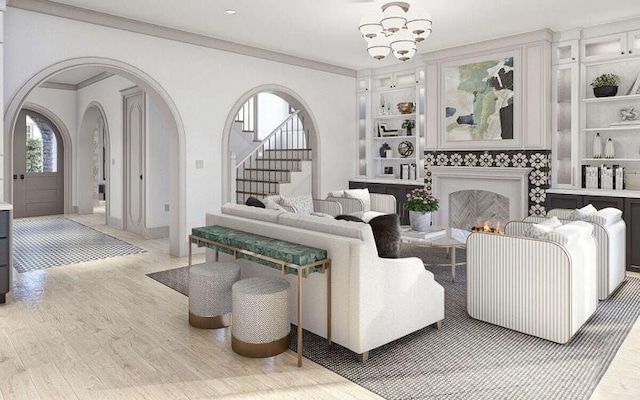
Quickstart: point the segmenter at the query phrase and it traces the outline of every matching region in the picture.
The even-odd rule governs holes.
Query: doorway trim
[[[37,87],[54,75],[66,71],[83,67],[100,67],[109,72],[125,77],[143,88],[147,94],[157,98],[159,104],[165,105],[170,113],[168,120],[174,122],[176,135],[172,139],[172,152],[175,156],[177,168],[173,170],[170,179],[170,186],[172,194],[170,201],[170,254],[176,256],[183,256],[187,254],[186,230],[186,141],[184,125],[178,109],[168,92],[153,78],[135,66],[114,59],[98,57],[79,57],[65,60],[42,69],[23,84],[7,104],[4,116],[4,132],[10,132],[4,135],[4,198],[11,202],[13,195],[12,187],[13,159],[13,130],[20,110],[23,106],[29,94]]]
[[[232,201],[233,188],[232,175],[233,167],[230,146],[233,125],[236,117],[242,106],[252,97],[260,93],[270,93],[280,97],[296,109],[300,111],[300,116],[304,117],[305,121],[304,127],[309,130],[309,140],[312,150],[312,195],[315,199],[320,197],[321,179],[321,169],[319,163],[321,151],[321,144],[317,121],[308,104],[294,91],[284,86],[275,84],[268,84],[258,86],[244,93],[234,104],[226,120],[223,133],[221,150],[222,170],[222,183],[221,198],[222,204]]]
[[[63,148],[64,165],[63,178],[63,210],[65,214],[72,213],[70,201],[72,194],[71,190],[72,186],[71,182],[72,176],[72,142],[70,134],[66,126],[58,116],[50,110],[38,104],[29,102],[25,102],[21,109],[34,112],[40,114],[49,120],[56,128],[62,140]],[[13,157],[13,146],[11,149],[11,154]],[[13,129],[10,134],[13,138]]]

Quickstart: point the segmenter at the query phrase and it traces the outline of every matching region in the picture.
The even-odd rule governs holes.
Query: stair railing
[[[274,179],[270,179],[271,172],[291,169],[291,161],[287,157],[292,150],[308,148],[308,132],[305,131],[302,119],[299,115],[299,110],[290,115],[235,165],[236,171],[236,190],[238,203],[244,203],[249,196],[261,197],[278,193],[278,185]],[[248,189],[244,186],[247,170],[252,171],[251,181]],[[293,158],[302,158],[298,156]]]
[[[235,122],[242,122],[242,132],[254,132],[254,140],[257,133],[257,115],[258,111],[257,100],[257,96],[253,96],[245,102],[239,111],[235,118]]]

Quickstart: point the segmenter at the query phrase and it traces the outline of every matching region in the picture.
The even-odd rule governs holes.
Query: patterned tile
[[[103,259],[146,252],[145,250],[133,245],[63,217],[43,217],[39,218],[19,219],[14,220],[13,229],[13,249],[14,267],[19,273],[94,260]]]
[[[429,166],[464,166],[510,168],[520,167],[522,168],[529,167],[533,169],[529,175],[529,215],[545,215],[546,189],[550,188],[551,179],[550,170],[550,150],[511,150],[501,151],[425,151],[425,185],[429,191],[432,186],[432,179]]]

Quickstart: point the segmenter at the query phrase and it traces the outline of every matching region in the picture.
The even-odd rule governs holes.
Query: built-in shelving
[[[636,130],[640,130],[640,125],[635,125],[633,126],[614,126],[610,127],[590,128],[585,128],[583,129],[585,132],[589,132],[610,131],[623,131]]]
[[[387,160],[396,161],[400,160],[400,161],[404,160],[405,161],[409,161],[414,159],[414,157],[374,157],[373,160],[382,161]]]
[[[640,95],[625,95],[621,96],[600,97],[592,98],[586,98],[582,99],[583,102],[588,103],[601,103],[610,102],[623,101],[640,100]]]
[[[374,137],[373,140],[382,140],[397,139],[412,140],[416,138],[416,136],[406,136],[402,135],[404,136],[390,136]]]
[[[376,116],[372,118],[379,120],[392,119],[397,119],[404,118],[406,119],[415,118],[416,114],[414,113],[411,113],[407,114],[400,114],[382,115]]]
[[[586,161],[591,161],[612,162],[617,162],[615,161],[622,162],[632,162],[637,161],[635,162],[640,162],[640,158],[584,158],[581,160]]]

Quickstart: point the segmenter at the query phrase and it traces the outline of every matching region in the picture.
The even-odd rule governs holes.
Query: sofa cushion
[[[366,224],[358,224],[348,221],[343,221],[326,218],[320,218],[304,214],[290,213],[281,213],[277,221],[281,225],[294,227],[313,231],[326,233],[341,236],[359,239],[362,240],[364,236],[363,231],[368,228]]]
[[[599,210],[594,214],[590,215],[587,220],[597,223],[603,226],[607,226],[615,223],[622,219],[622,211],[618,209],[609,207],[611,208],[606,208]]]
[[[266,209],[285,211],[285,209],[279,204],[274,200],[271,198],[265,198],[262,200]]]
[[[264,203],[258,199],[252,196],[251,196],[246,200],[245,205],[250,206],[261,208],[266,208]]]
[[[383,214],[385,215],[378,216],[370,220],[369,223],[372,229],[379,257],[386,258],[398,258],[400,238],[400,220],[397,214]]]
[[[583,207],[579,209],[575,209],[573,213],[572,214],[572,219],[581,220],[586,220],[592,215],[597,213],[597,209],[591,204],[587,204],[589,205]]]
[[[538,238],[542,238],[547,233],[553,229],[563,225],[556,216],[549,218],[544,220],[540,222],[531,224],[525,229],[524,234],[525,237]]]
[[[239,204],[228,203],[222,206],[222,213],[224,214],[268,222],[277,223],[279,214],[281,214],[285,211],[277,210],[263,209],[261,208],[248,206]]]
[[[316,217],[329,218],[334,219],[332,218],[334,217],[329,214],[324,213],[320,212],[313,212],[309,214]]]
[[[369,191],[367,187],[363,189],[352,189],[344,191],[344,197],[349,198],[358,199],[362,201],[363,205],[363,212],[367,212],[371,210],[371,201]]]
[[[544,238],[548,240],[552,240],[565,246],[576,240],[577,240],[585,236],[590,236],[593,231],[593,225],[587,222],[581,221],[574,221],[556,228],[547,233]]]
[[[311,194],[304,194],[306,195],[288,196],[281,196],[281,204],[296,209],[298,213],[305,214],[309,214],[314,211],[313,208],[313,202]]]

